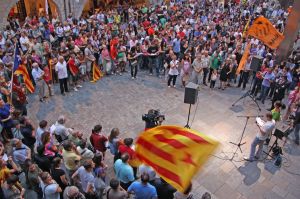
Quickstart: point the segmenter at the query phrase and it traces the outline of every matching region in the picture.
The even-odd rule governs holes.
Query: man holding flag
[[[22,63],[21,58],[19,46],[19,44],[17,44],[15,48],[14,60],[13,73],[13,74],[18,75],[22,75],[23,79],[24,82],[26,87],[30,93],[34,93],[34,89],[35,91],[33,84],[31,80],[28,72],[26,66]],[[14,77],[12,74],[11,82],[14,82]]]

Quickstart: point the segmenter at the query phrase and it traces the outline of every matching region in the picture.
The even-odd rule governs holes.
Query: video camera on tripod
[[[142,115],[142,120],[145,121],[145,127],[146,129],[153,128],[162,124],[162,123],[165,119],[165,116],[161,114],[159,109],[155,110],[154,109],[150,109],[147,114]]]

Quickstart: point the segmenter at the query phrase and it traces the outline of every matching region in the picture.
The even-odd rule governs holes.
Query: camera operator
[[[153,128],[157,126],[160,126],[165,119],[165,116],[160,114],[160,111],[158,110],[151,109],[147,112],[149,113],[142,116],[142,120],[145,121],[145,130],[147,130]]]

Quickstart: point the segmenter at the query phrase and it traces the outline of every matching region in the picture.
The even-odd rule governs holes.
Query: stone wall
[[[2,28],[6,25],[7,21],[7,17],[11,8],[19,1],[17,0],[0,0],[0,27]]]
[[[87,2],[89,0],[52,0],[54,4],[56,4],[59,15],[61,20],[65,20],[65,12],[67,15],[71,12],[76,18],[80,17],[81,14],[83,10],[84,6]],[[7,17],[10,10],[18,1],[19,0],[0,0],[0,28],[2,29],[7,23]],[[65,6],[66,4],[66,8]]]

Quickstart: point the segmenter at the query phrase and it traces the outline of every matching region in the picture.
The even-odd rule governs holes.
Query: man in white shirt
[[[257,124],[259,131],[256,136],[251,145],[250,154],[249,158],[245,157],[243,158],[246,160],[251,162],[255,160],[255,159],[259,159],[260,155],[262,151],[264,142],[272,133],[275,127],[275,122],[272,118],[272,114],[271,113],[267,113],[266,116],[267,121],[263,124]],[[256,153],[255,155],[256,148],[258,145],[258,149]]]
[[[64,95],[65,95],[65,92],[69,92],[68,87],[68,83],[67,81],[68,77],[67,68],[67,64],[63,57],[61,56],[59,56],[58,61],[55,67],[56,72],[58,73],[58,77],[60,85],[61,94]]]
[[[60,143],[65,140],[68,139],[69,133],[69,129],[65,127],[65,124],[66,120],[64,116],[62,114],[58,119],[56,123],[55,124],[55,128],[53,133],[55,134],[57,139]],[[51,133],[51,130],[50,131]]]
[[[32,66],[33,67],[32,71],[32,75],[36,85],[37,91],[38,89],[38,93],[40,100],[40,102],[44,102],[45,92],[45,88],[46,84],[43,78],[44,74],[44,70],[43,72],[39,67],[37,63],[33,63]]]

